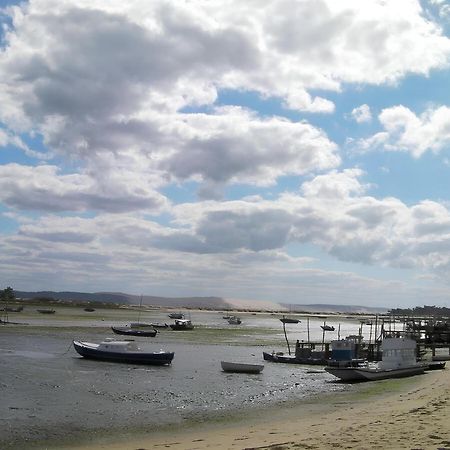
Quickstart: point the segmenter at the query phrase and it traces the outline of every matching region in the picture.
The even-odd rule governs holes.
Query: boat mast
[[[140,318],[142,306],[143,295],[141,294],[140,302],[139,306],[138,319],[138,323],[140,323]]]

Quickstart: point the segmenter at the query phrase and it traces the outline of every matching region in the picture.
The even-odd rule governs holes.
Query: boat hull
[[[286,318],[281,318],[280,321],[285,324],[296,324],[300,323],[300,320],[296,319]]]
[[[288,355],[279,355],[263,352],[263,358],[264,360],[276,363],[296,364],[313,365],[326,365],[327,361],[323,359],[307,358],[298,358],[294,356]]]
[[[193,330],[194,328],[194,326],[186,326],[180,325],[170,324],[170,328],[175,331],[186,331]]]
[[[399,369],[385,370],[355,369],[361,375],[368,381],[380,380],[385,379],[396,378],[400,378],[412,376],[424,373],[426,367],[420,366],[415,367],[411,367]]]
[[[42,314],[55,314],[56,311],[54,310],[47,310],[43,309],[39,309],[36,311]]]
[[[260,373],[264,369],[264,365],[257,364],[241,363],[221,361],[221,367],[224,372],[243,373]]]
[[[325,367],[325,371],[346,382],[353,381],[364,381],[367,379],[359,373],[355,368],[347,367]]]
[[[409,367],[398,369],[385,370],[365,368],[340,367],[325,367],[325,371],[346,382],[353,381],[371,381],[395,378],[400,378],[423,374],[425,370],[425,366],[419,366],[415,367]]]
[[[78,354],[79,354],[85,358],[104,361],[138,364],[157,365],[166,365],[171,364],[174,356],[174,352],[112,352],[99,350],[77,341],[73,341],[74,347]]]
[[[151,329],[138,329],[115,327],[111,327],[112,330],[115,334],[132,336],[153,337],[155,337],[157,333],[157,330]]]
[[[169,328],[169,325],[166,323],[153,323],[150,325],[154,328]]]

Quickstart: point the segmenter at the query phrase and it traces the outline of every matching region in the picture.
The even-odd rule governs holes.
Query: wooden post
[[[309,316],[307,318],[307,333],[308,345],[310,345],[310,331]]]
[[[322,345],[322,351],[324,351],[324,343],[325,331],[326,321],[324,321],[323,328],[324,326],[323,330]]]
[[[283,323],[283,329],[287,345],[288,349],[289,356],[290,354],[291,356],[291,354],[288,338],[287,339],[286,326],[284,322]]]

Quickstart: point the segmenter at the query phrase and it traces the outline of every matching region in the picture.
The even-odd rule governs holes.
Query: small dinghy
[[[82,356],[91,359],[115,362],[120,362],[138,364],[161,365],[166,365],[171,364],[175,352],[168,352],[161,350],[157,352],[148,352],[141,349],[136,345],[134,341],[124,341],[106,340],[98,344],[86,342],[73,341],[74,349]]]
[[[245,363],[233,362],[221,361],[221,367],[224,372],[245,373],[259,373],[263,370],[264,366],[263,364],[257,364]]]

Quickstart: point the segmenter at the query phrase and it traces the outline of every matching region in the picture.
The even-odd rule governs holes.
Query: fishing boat
[[[186,319],[176,319],[174,323],[175,324],[170,324],[170,328],[173,330],[178,331],[190,330],[194,329],[194,326],[190,320]]]
[[[264,369],[264,365],[260,364],[245,363],[235,362],[221,361],[221,367],[224,372],[245,373],[260,373]]]
[[[228,323],[232,325],[238,325],[242,323],[242,321],[239,317],[235,316],[230,316],[228,320]]]
[[[83,311],[88,312],[93,312],[96,310],[93,308],[88,307],[83,309],[85,310]]]
[[[113,327],[115,326],[111,327],[112,331],[116,334],[123,335],[134,336],[151,337],[155,337],[158,331],[154,329],[149,327]]]
[[[39,309],[36,311],[42,314],[54,314],[56,311],[53,309]]]
[[[343,381],[368,381],[385,379],[406,377],[424,373],[427,366],[416,361],[416,341],[405,337],[385,337],[381,345],[382,355],[382,360],[377,363],[367,363],[361,364],[355,367],[339,367],[329,366],[325,368],[325,371],[339,378]]]
[[[78,354],[86,358],[91,359],[116,362],[120,362],[138,364],[163,365],[171,364],[174,356],[174,352],[168,352],[161,350],[157,352],[148,352],[141,349],[132,341],[105,340],[99,344],[77,341],[73,341],[74,347]]]

